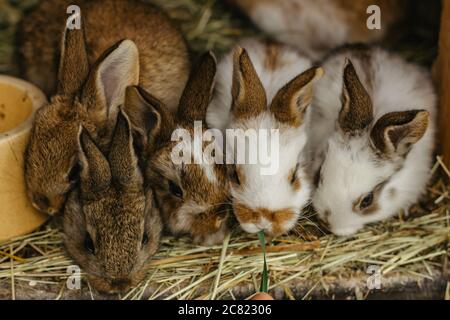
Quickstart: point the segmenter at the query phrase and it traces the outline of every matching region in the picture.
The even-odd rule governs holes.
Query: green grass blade
[[[268,271],[266,259],[266,244],[265,240],[264,231],[260,231],[258,234],[259,239],[261,244],[263,255],[263,259],[264,261],[262,275],[261,279],[260,292],[263,292],[268,293]]]

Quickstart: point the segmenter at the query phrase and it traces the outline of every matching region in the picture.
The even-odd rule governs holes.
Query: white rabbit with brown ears
[[[207,120],[209,126],[223,130],[241,129],[244,134],[247,129],[258,130],[278,130],[279,138],[278,160],[278,169],[274,174],[264,175],[261,170],[265,165],[259,161],[252,163],[237,163],[227,167],[234,213],[242,228],[249,233],[255,233],[263,230],[268,236],[276,236],[286,233],[294,227],[302,210],[310,201],[311,184],[305,170],[305,158],[303,152],[307,139],[307,127],[313,84],[322,74],[322,69],[313,67],[309,59],[303,57],[293,50],[278,44],[249,39],[244,41],[232,52],[225,56],[218,65],[215,96],[208,109]],[[234,144],[234,139],[227,139],[227,158],[235,158],[236,154],[230,154],[230,144]]]
[[[354,46],[339,50],[328,58],[323,65],[326,75],[318,85],[313,103],[312,121],[309,147],[313,154],[313,169],[316,173],[316,188],[313,203],[320,217],[328,223],[332,232],[339,235],[351,235],[367,224],[389,218],[402,210],[407,211],[411,205],[415,203],[425,191],[430,175],[434,145],[436,106],[437,100],[429,72],[379,48]]]

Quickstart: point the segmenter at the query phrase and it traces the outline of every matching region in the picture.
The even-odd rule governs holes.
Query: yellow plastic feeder
[[[24,151],[31,127],[34,112],[46,102],[46,97],[37,87],[25,81],[13,77],[0,75],[0,241],[31,232],[46,221],[47,215],[37,212],[30,203],[26,194],[23,169]]]

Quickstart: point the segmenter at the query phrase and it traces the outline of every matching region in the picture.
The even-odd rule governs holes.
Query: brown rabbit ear
[[[81,165],[81,171],[80,175],[81,181],[81,187],[83,192],[100,191],[105,189],[110,185],[111,179],[111,173],[108,162],[102,153],[92,140],[87,130],[82,127],[80,131],[79,138],[80,159]]]
[[[236,119],[247,119],[258,115],[267,108],[267,100],[265,90],[257,74],[246,50],[240,47],[239,47],[234,51],[232,93],[233,100],[232,105],[232,113]]]
[[[98,60],[88,78],[82,94],[82,101],[87,107],[91,120],[98,125],[102,125],[108,119],[115,119],[118,111],[118,107],[124,103],[126,86],[137,85],[139,78],[139,59],[138,50],[133,41],[127,40],[122,40],[107,50]]]
[[[313,95],[313,84],[322,77],[324,72],[322,68],[314,67],[296,77],[279,90],[271,103],[270,108],[276,119],[281,122],[294,127],[299,127],[303,122],[305,112],[307,108],[311,103]]]
[[[352,63],[349,59],[347,59],[344,67],[342,101],[342,108],[339,115],[338,122],[340,127],[344,133],[351,135],[357,135],[369,127],[373,119],[373,110],[371,98],[361,82]]]
[[[201,57],[197,66],[192,70],[187,84],[181,97],[177,114],[177,119],[182,122],[205,121],[207,108],[211,100],[215,77],[216,71],[216,60],[212,53],[208,52]]]
[[[422,110],[411,110],[413,111],[397,112],[388,113],[379,119],[371,131],[371,140],[376,149],[380,151],[384,155],[388,157],[397,154],[395,155],[405,156],[410,150],[412,145],[419,141],[423,136],[428,128],[429,120],[429,112]]]
[[[133,141],[130,124],[128,119],[124,112],[120,110],[117,117],[117,120],[113,135],[108,157],[113,179],[120,185],[129,185],[127,184],[138,182],[141,176],[138,167],[138,160],[133,147]]]
[[[129,86],[126,90],[124,109],[129,118],[133,132],[137,134],[141,140],[141,143],[144,147],[153,146],[157,140],[163,140],[168,137],[170,138],[173,120],[170,116],[170,113],[166,112],[165,105],[159,100],[151,95],[139,86]]]
[[[62,38],[61,47],[60,59],[58,73],[58,83],[57,94],[72,95],[82,87],[88,75],[89,69],[89,64],[86,49],[84,29],[84,24],[81,23],[81,29],[71,29],[65,28]]]

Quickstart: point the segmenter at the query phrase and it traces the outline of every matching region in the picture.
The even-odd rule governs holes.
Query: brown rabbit
[[[172,111],[178,106],[179,98],[186,83],[189,71],[189,64],[187,44],[179,31],[165,13],[150,5],[137,0],[46,0],[40,2],[36,8],[23,18],[19,38],[19,50],[22,57],[22,69],[27,79],[44,89],[48,95],[54,94],[57,87],[57,71],[60,43],[66,21],[69,16],[66,12],[68,6],[74,4],[79,6],[81,10],[81,15],[85,24],[85,34],[88,64],[92,65],[104,51],[121,39],[128,39],[134,41],[139,50],[140,68],[140,85],[166,104]]]
[[[236,6],[246,14],[260,28],[279,41],[297,48],[315,60],[321,59],[325,53],[334,48],[349,43],[369,43],[378,42],[386,38],[393,26],[402,21],[405,12],[408,7],[408,1],[404,0],[281,0],[228,0],[228,2]],[[367,13],[369,7],[374,5],[379,6],[381,13],[381,29],[368,29],[367,22],[371,14]]]
[[[82,123],[101,148],[110,139],[111,123],[117,113],[117,106],[123,104],[126,86],[139,84],[151,91],[170,108],[175,109],[187,79],[189,67],[187,47],[182,37],[164,14],[147,5],[137,1],[79,1],[83,19],[80,29],[67,30],[63,32],[56,93],[51,99],[50,103],[37,112],[30,140],[26,150],[25,167],[25,178],[28,192],[34,206],[39,210],[52,214],[59,212],[65,200],[67,193],[73,186],[78,166],[76,147],[76,139],[79,126]],[[60,6],[64,3],[51,0],[42,2],[35,11],[25,18],[22,51],[28,78],[47,88],[52,86],[44,83],[53,77],[52,61],[56,58],[56,46],[53,37],[58,37],[58,33],[51,32],[59,27],[63,27],[66,6]],[[133,39],[120,41],[116,45],[112,45],[122,38]]]
[[[224,164],[196,164],[175,164],[172,157],[173,151],[177,144],[171,137],[173,130],[177,129],[184,130],[194,136],[194,121],[201,121],[203,131],[207,129],[205,120],[206,110],[210,101],[216,69],[216,62],[213,56],[208,53],[202,57],[200,64],[192,72],[180,101],[179,109],[174,118],[168,113],[163,104],[143,90],[137,87],[128,87],[125,107],[132,123],[142,132],[147,134],[147,138],[151,143],[147,144],[147,150],[151,150],[147,164],[146,177],[154,189],[156,202],[166,226],[172,234],[188,234],[193,237],[194,241],[205,245],[220,243],[229,230],[230,220],[229,190],[226,173],[226,168]],[[199,156],[193,152],[187,155],[191,159]],[[217,152],[222,152],[221,146],[217,146]],[[203,151],[206,144],[203,142]]]
[[[137,284],[145,274],[145,264],[158,248],[162,225],[158,211],[153,207],[153,194],[151,189],[144,189],[142,174],[137,164],[138,160],[133,147],[133,141],[129,121],[124,112],[120,110],[107,157],[94,142],[86,129],[82,128],[78,138],[78,147],[81,166],[79,185],[69,194],[63,217],[63,235],[65,244],[69,253],[88,275],[89,279],[96,289],[103,292],[114,292],[123,291]]]

